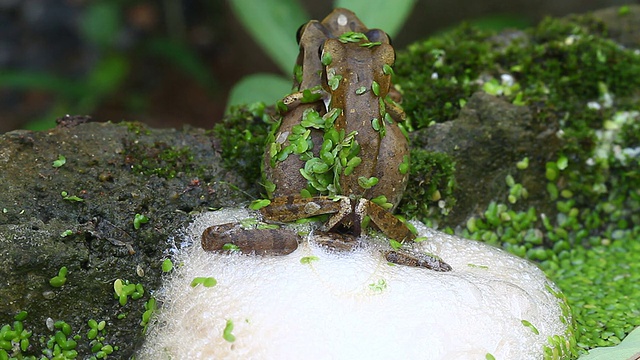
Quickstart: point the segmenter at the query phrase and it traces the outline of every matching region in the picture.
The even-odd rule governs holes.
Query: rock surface
[[[140,300],[131,302],[122,308],[114,298],[113,281],[119,278],[142,284],[148,291],[160,286],[160,263],[168,248],[167,241],[172,231],[190,220],[189,212],[232,204],[239,198],[225,183],[242,184],[242,180],[233,173],[221,170],[212,139],[201,129],[188,129],[183,131],[147,129],[140,124],[85,123],[69,127],[60,126],[47,132],[13,131],[0,136],[0,272],[1,324],[12,324],[14,315],[20,311],[29,312],[24,327],[34,332],[33,339],[54,334],[46,325],[46,319],[63,320],[71,326],[74,334],[91,319],[107,321],[107,343],[120,345],[119,357],[126,358],[142,337],[139,322],[148,293]],[[68,268],[67,283],[61,288],[53,288],[48,282],[63,266]],[[150,220],[135,230],[133,221],[137,213],[147,216]],[[78,341],[79,353],[88,353],[89,340]],[[62,154],[67,162],[57,168],[52,165]],[[127,313],[128,319],[117,320],[118,313]]]

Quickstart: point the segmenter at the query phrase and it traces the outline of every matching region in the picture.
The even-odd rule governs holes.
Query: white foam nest
[[[335,253],[308,241],[291,254],[284,256],[259,256],[207,253],[200,248],[200,237],[205,227],[252,217],[245,209],[228,209],[201,215],[185,231],[185,236],[195,244],[176,256],[174,263],[178,264],[162,290],[156,294],[161,306],[149,328],[145,343],[137,355],[139,359],[484,359],[489,353],[497,359],[540,359],[550,336],[563,336],[567,327],[562,321],[561,301],[549,289],[558,290],[535,265],[491,246],[432,230],[420,223],[413,223],[421,234],[429,239],[418,244],[424,251],[438,255],[454,268],[446,273],[404,266],[390,266],[375,247],[363,247],[347,253]],[[190,286],[194,277],[214,277],[218,284],[212,287]],[[300,259],[315,255],[316,260],[304,264]],[[236,340],[222,336],[226,329]],[[228,324],[233,324],[233,330],[229,332]]]

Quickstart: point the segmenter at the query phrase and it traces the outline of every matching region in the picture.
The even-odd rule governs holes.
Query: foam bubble
[[[455,269],[447,273],[403,266],[389,266],[374,245],[336,254],[309,241],[287,256],[260,257],[237,254],[217,254],[204,252],[199,245],[200,234],[208,226],[252,217],[246,210],[232,209],[203,214],[185,230],[185,237],[196,244],[177,255],[178,266],[158,296],[162,306],[149,329],[148,336],[138,359],[356,359],[484,359],[487,353],[502,359],[541,359],[549,336],[565,334],[566,326],[560,320],[562,315],[559,300],[544,287],[556,288],[535,265],[488,245],[435,231],[419,223],[413,223],[427,240],[419,244],[423,250],[441,257]],[[215,287],[189,286],[194,277],[215,277],[218,283]],[[222,337],[228,320],[232,321],[235,341],[229,342]],[[299,260],[306,256],[317,256],[317,260],[304,264]],[[539,334],[523,324],[522,319],[534,325]]]

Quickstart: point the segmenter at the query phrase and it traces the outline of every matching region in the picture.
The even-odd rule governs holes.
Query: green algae
[[[555,161],[547,162],[546,170],[547,194],[541,194],[556,205],[556,213],[544,214],[527,205],[527,192],[518,181],[530,170],[528,162],[514,164],[518,172],[507,177],[508,197],[494,201],[481,214],[468,220],[465,228],[456,231],[463,236],[493,244],[519,256],[536,261],[564,293],[576,326],[564,335],[575,338],[571,346],[549,346],[545,353],[547,358],[572,357],[593,347],[616,345],[640,323],[640,268],[640,208],[640,118],[638,101],[640,82],[640,55],[637,50],[625,48],[607,38],[606,25],[588,15],[561,20],[547,19],[529,31],[498,35],[464,25],[445,34],[411,46],[399,55],[395,79],[404,93],[404,106],[416,129],[455,119],[473,91],[484,90],[531,109],[536,121],[556,129],[562,145]],[[403,199],[414,206],[402,209],[415,216],[433,217],[433,210],[426,207],[415,209],[418,201]]]

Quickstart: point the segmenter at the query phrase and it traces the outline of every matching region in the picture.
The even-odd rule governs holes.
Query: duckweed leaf
[[[63,155],[59,155],[57,160],[53,161],[52,167],[53,166],[54,168],[58,168],[62,166],[66,163],[66,159]]]
[[[301,258],[300,261],[301,264],[309,264],[313,261],[316,261],[320,259],[316,256],[306,256]]]
[[[271,202],[270,200],[266,199],[260,199],[252,202],[249,206],[250,209],[254,210],[258,210],[264,207],[269,205]]]
[[[621,359],[637,359],[640,351],[640,328],[637,328],[628,334],[620,344],[616,346],[591,349],[588,354],[580,356],[577,360],[598,360]]]
[[[236,338],[235,337],[231,332],[232,332],[234,328],[233,321],[231,320],[227,320],[226,323],[225,327],[223,331],[223,337],[226,341],[230,342],[234,342]]]

